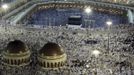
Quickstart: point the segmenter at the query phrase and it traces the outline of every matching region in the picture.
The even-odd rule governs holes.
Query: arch
[[[21,64],[23,63],[23,59],[20,59],[21,61],[20,65]]]
[[[27,63],[27,60],[26,62],[27,58],[24,58],[23,61],[23,63]]]
[[[54,67],[57,67],[57,63],[56,61]]]
[[[51,67],[50,66],[48,61],[47,64],[47,68]]]
[[[17,65],[19,65],[21,61],[20,60],[19,58],[18,61]]]
[[[46,67],[46,62],[45,63],[44,61],[43,66]]]
[[[55,67],[54,66],[54,65],[55,64],[51,63],[51,68]]]
[[[19,59],[20,61],[19,65],[20,64],[22,63],[22,59]]]
[[[43,62],[40,62],[40,65],[43,66]]]
[[[58,67],[60,67],[60,62],[58,62]]]
[[[7,63],[7,59],[4,59],[4,62]]]
[[[14,60],[14,64],[17,65],[17,60]]]
[[[11,65],[15,64],[14,63],[12,58],[11,61]]]

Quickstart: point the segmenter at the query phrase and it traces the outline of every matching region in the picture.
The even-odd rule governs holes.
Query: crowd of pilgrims
[[[101,28],[96,28],[92,29],[88,28],[76,29],[70,28],[63,26],[49,26],[42,28],[38,28],[22,26],[10,26],[6,25],[6,26],[1,25],[0,28],[0,54],[4,50],[9,42],[15,40],[20,40],[24,42],[32,53],[31,58],[32,60],[30,65],[23,67],[16,67],[18,68],[13,67],[3,66],[1,60],[0,71],[1,75],[134,75],[134,47],[134,26],[125,25],[121,25],[115,26],[108,28],[107,27]],[[67,55],[67,62],[64,68],[56,70],[44,70],[40,69],[37,65],[37,57],[36,59],[37,51],[44,47],[42,46],[48,42],[54,42],[60,45],[65,51]],[[96,50],[100,51],[100,53],[97,57],[93,55],[92,51]]]

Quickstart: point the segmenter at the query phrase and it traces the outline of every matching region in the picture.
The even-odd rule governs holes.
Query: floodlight
[[[101,51],[95,50],[91,53],[94,54],[96,56],[97,56],[101,53],[99,52]]]
[[[112,24],[112,21],[108,21],[105,23],[109,26],[113,25]]]
[[[91,13],[92,11],[93,10],[89,7],[85,8],[85,10],[86,13]]]
[[[6,4],[3,4],[2,7],[5,11],[6,10],[10,7]]]

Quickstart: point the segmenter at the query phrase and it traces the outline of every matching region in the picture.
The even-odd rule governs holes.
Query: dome
[[[39,50],[38,63],[40,66],[41,67],[44,69],[52,69],[63,68],[63,67],[65,64],[67,59],[67,55],[66,54],[61,47],[57,44],[52,42],[47,42],[49,43],[45,44],[41,50]]]
[[[64,52],[60,47],[59,45],[55,43],[50,42],[44,45],[44,47],[38,52],[42,55],[43,54],[45,56],[55,56],[64,54]]]
[[[29,51],[26,45],[24,45],[26,44],[19,40],[15,40],[10,42],[9,42],[6,48],[6,51],[3,52],[3,58],[2,56],[4,65],[17,67],[20,66],[24,66],[29,64],[30,62],[30,53],[31,55],[30,50]]]
[[[14,40],[14,41],[9,42],[6,49],[8,51],[6,52],[17,54],[15,53],[26,52],[26,46],[22,41],[18,40]]]

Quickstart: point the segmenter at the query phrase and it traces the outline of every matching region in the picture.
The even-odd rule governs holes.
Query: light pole
[[[8,4],[3,4],[3,1],[1,4],[1,10],[2,8],[1,13],[1,17],[3,17],[3,13],[4,15],[7,11],[9,7]]]
[[[109,53],[109,48],[110,50],[109,46],[110,38],[109,39],[110,33],[110,28],[112,24],[112,21],[107,21],[106,24],[108,28],[108,49],[107,47]]]
[[[97,67],[98,61],[98,57],[100,53],[100,51],[99,50],[95,50],[91,53],[95,56],[95,63],[96,61],[95,65],[95,69],[93,70],[95,70],[94,75],[97,75]]]
[[[87,19],[86,21],[85,19],[86,25],[84,27],[86,28],[89,23],[87,22],[91,22],[89,20],[89,15],[90,15],[92,11],[91,7],[88,7],[84,9],[84,11],[86,14],[88,18]]]
[[[9,8],[8,4],[2,4],[1,8],[2,8],[4,13],[6,13]],[[6,30],[6,20],[3,19],[3,14],[2,17],[2,21],[4,22],[5,26],[5,32]]]
[[[1,6],[2,10],[2,14],[3,13],[5,14],[9,8],[9,5],[7,4],[2,4]],[[4,15],[2,15],[2,16],[3,16]]]
[[[88,18],[84,19],[84,27],[86,28],[87,34],[87,38],[89,34],[88,35],[89,29],[89,24],[90,20],[89,19],[89,15],[90,15],[92,11],[91,7],[88,7],[84,9],[84,11]]]

